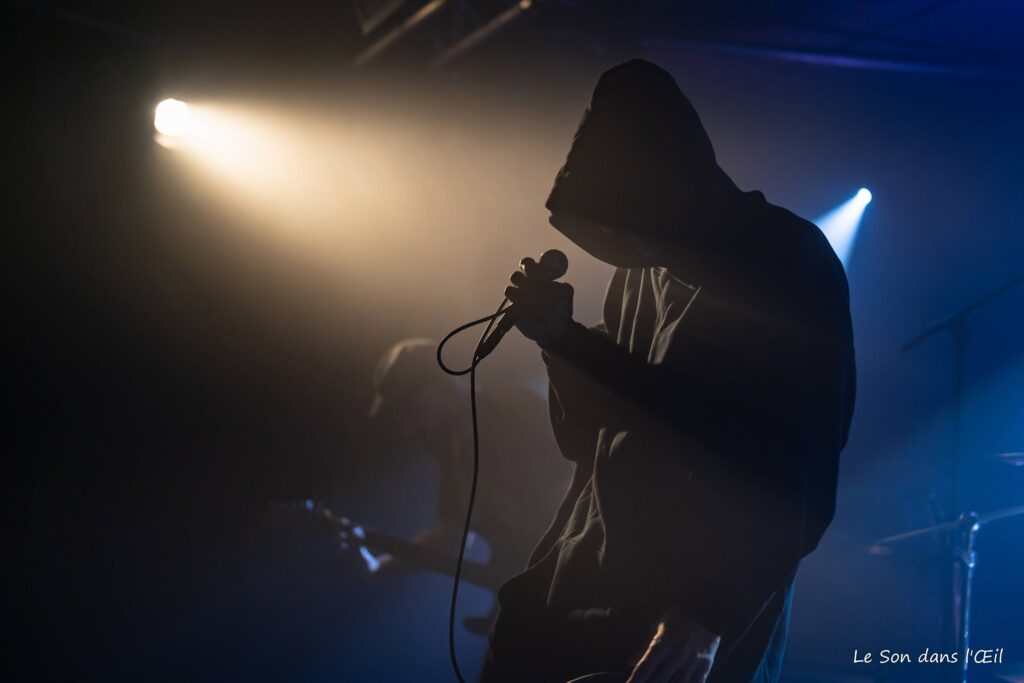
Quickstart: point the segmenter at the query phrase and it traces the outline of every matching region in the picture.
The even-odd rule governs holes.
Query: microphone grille
[[[568,260],[565,254],[559,250],[555,249],[545,251],[540,257],[539,263],[545,270],[551,280],[555,280],[565,275],[568,269]]]

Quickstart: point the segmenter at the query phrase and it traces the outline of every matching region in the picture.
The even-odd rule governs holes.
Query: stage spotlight
[[[866,207],[872,200],[872,193],[866,188],[860,188],[856,194],[839,206],[816,219],[814,223],[821,229],[844,266],[846,265]]]
[[[189,108],[185,102],[172,98],[161,101],[155,109],[154,126],[160,134],[173,138],[181,136],[188,130],[191,119]]]

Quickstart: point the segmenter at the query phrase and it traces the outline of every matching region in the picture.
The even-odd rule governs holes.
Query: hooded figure
[[[785,643],[794,579],[800,560],[815,548],[834,514],[839,453],[845,444],[852,414],[855,375],[848,291],[843,268],[815,225],[767,202],[760,192],[741,192],[716,164],[713,148],[695,110],[666,71],[637,59],[602,74],[547,203],[552,225],[596,258],[617,266],[606,293],[602,322],[590,329],[571,320],[572,287],[535,276],[536,264],[527,258],[506,292],[520,310],[518,329],[540,344],[548,370],[551,421],[562,455],[576,464],[573,482],[549,530],[534,551],[527,569],[501,587],[499,617],[491,636],[483,681],[561,682],[596,671],[616,671],[637,681],[703,681],[736,683],[777,681]]]

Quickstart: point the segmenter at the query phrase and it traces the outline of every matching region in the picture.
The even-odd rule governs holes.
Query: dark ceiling
[[[394,0],[279,2],[264,0],[245,2],[183,2],[159,3],[15,0],[7,3],[18,42],[31,40],[41,22],[65,22],[89,31],[99,31],[165,46],[172,51],[207,57],[237,57],[252,62],[313,62],[347,68],[360,54],[412,18],[414,24],[370,62],[427,66],[435,56],[478,31],[487,37],[460,55],[460,60],[528,35],[530,43],[575,49],[629,49],[645,41],[677,41],[704,49],[753,51],[773,59],[844,59],[844,65],[869,68],[952,69],[999,78],[1024,79],[1024,47],[1018,37],[1024,25],[1024,6],[1011,0],[835,0],[826,3],[803,0],[723,0],[700,3],[676,3],[663,0],[585,2],[580,0],[524,0],[525,10],[516,12],[513,0],[436,0],[432,3]],[[354,6],[394,8],[367,35],[363,35]],[[427,4],[437,9],[420,22],[414,18]]]

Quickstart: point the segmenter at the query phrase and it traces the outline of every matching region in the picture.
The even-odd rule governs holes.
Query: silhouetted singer
[[[760,192],[742,192],[722,170],[696,111],[666,71],[637,59],[603,73],[546,204],[552,225],[594,257],[617,267],[606,292],[602,322],[590,329],[572,320],[573,287],[538,276],[536,262],[526,258],[505,293],[520,309],[517,329],[540,345],[549,376],[550,416],[562,455],[576,464],[571,488],[524,571],[503,585],[482,679],[487,683],[560,683],[595,671],[617,672],[634,683],[758,683],[778,680],[796,572],[802,558],[814,549],[834,514],[839,454],[847,438],[856,386],[848,291],[843,268],[816,226],[766,201]]]

